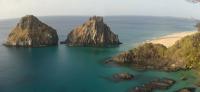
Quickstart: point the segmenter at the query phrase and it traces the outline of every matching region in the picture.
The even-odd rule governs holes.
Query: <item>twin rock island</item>
[[[184,70],[193,69],[197,69],[197,71],[200,71],[200,61],[199,63],[200,57],[200,32],[193,35],[187,36],[178,41],[172,46],[168,48],[162,44],[158,44],[146,43],[126,52],[122,52],[121,54],[112,57],[104,63],[108,64],[129,65],[131,67],[147,69],[153,70],[172,71]],[[16,47],[40,47],[58,45],[59,41],[57,31],[53,28],[40,21],[39,19],[32,15],[28,15],[21,18],[20,22],[16,26],[9,35],[5,44],[5,46]],[[117,34],[113,33],[108,25],[104,23],[103,17],[95,16],[92,17],[82,25],[75,28],[69,33],[66,40],[61,42],[61,44],[66,44],[69,46],[79,46],[100,47],[104,47],[117,46],[121,44]],[[134,88],[129,92],[151,92],[157,89],[167,89],[175,83],[175,81],[170,79],[163,79],[161,80],[156,80],[139,87]],[[116,81],[129,80],[134,79],[134,76],[128,73],[121,73],[113,75],[112,79]],[[184,88],[175,92],[195,92],[189,90],[195,90],[192,88]],[[197,24],[198,31],[200,31],[200,24]]]
[[[152,69],[168,71],[172,71],[183,70],[188,69],[199,68],[200,64],[199,62],[200,58],[200,32],[193,35],[187,36],[178,41],[172,46],[168,48],[162,44],[158,44],[146,43],[126,52],[122,52],[122,53],[109,59],[104,63],[114,63],[122,65],[127,64],[136,67],[147,69]],[[47,46],[58,45],[59,41],[58,35],[55,29],[43,23],[39,19],[32,15],[28,15],[22,18],[17,25],[12,31],[9,35],[5,44],[3,45],[14,47],[40,47]],[[100,47],[104,47],[117,46],[121,44],[117,34],[113,33],[108,25],[104,23],[103,17],[95,16],[92,17],[82,25],[75,28],[69,33],[66,40],[61,42],[61,44],[66,44],[69,46],[83,46]],[[200,24],[197,24],[198,31],[200,28]]]
[[[22,17],[18,24],[17,25],[12,31],[9,35],[5,44],[3,45],[14,47],[40,47],[47,46],[58,45],[58,41],[59,41],[58,35],[55,29],[47,25],[39,20],[39,19],[32,15],[29,15]],[[121,44],[121,43],[119,40],[117,35],[111,31],[107,24],[104,23],[103,18],[104,17],[95,16],[93,17],[92,17],[82,25],[77,27],[71,31],[68,35],[67,39],[64,41],[60,43],[65,44],[66,44],[69,46],[90,46],[94,47],[115,46]]]

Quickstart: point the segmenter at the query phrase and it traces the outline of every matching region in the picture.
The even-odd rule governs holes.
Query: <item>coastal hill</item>
[[[182,69],[189,69],[198,68],[200,65],[200,61],[199,63],[200,57],[200,34],[199,32],[195,33],[195,34],[184,37],[176,42],[175,44],[168,48],[165,46],[161,44],[146,43],[126,52],[124,52],[118,55],[111,58],[110,60],[106,61],[107,63],[112,62],[114,62],[120,64],[127,64],[138,68],[149,69],[154,69],[168,71],[174,71]]]
[[[103,17],[97,16],[93,16],[95,17],[92,17],[82,25],[79,26],[74,29],[69,33],[67,38],[66,41],[62,42],[63,43],[67,44],[69,46],[90,46],[96,47],[113,46],[117,46],[122,43],[119,40],[118,35],[112,32],[108,25],[104,23]]]
[[[22,17],[18,24],[17,25],[12,31],[9,35],[5,44],[3,44],[7,46],[28,47],[39,47],[44,46],[57,45],[58,43],[58,36],[56,30],[49,26],[41,22],[39,19],[32,15],[29,15]]]

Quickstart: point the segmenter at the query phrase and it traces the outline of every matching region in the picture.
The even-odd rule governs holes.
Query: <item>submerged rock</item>
[[[116,73],[118,74],[114,74],[112,77],[113,80],[116,81],[130,80],[131,80],[135,77],[131,74],[127,73]]]
[[[175,92],[195,92],[196,89],[191,87],[187,87],[189,88],[183,88]]]
[[[22,17],[20,21],[17,25],[12,31],[9,35],[5,44],[3,44],[7,46],[22,47],[39,47],[44,46],[57,45],[58,43],[58,36],[56,30],[49,26],[41,22],[39,19],[32,15],[29,15]]]
[[[165,78],[166,79],[161,79],[155,80],[143,85],[143,86],[136,87],[130,90],[129,92],[153,92],[155,90],[165,90],[172,86],[175,82],[174,80]]]
[[[184,76],[180,78],[182,79],[180,80],[186,81],[184,80],[188,80],[188,78],[186,76]]]
[[[74,29],[69,33],[67,38],[66,41],[60,43],[64,43],[68,45],[69,46],[92,46],[96,47],[111,46],[117,46],[122,43],[118,40],[118,35],[114,34],[110,29],[107,24],[104,23],[103,18],[104,17],[102,17],[96,16],[92,17],[86,22],[82,25],[77,27]]]

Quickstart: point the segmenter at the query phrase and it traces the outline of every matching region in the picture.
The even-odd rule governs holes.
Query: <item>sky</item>
[[[128,16],[136,15],[138,16],[142,15],[143,16],[168,16],[177,17],[192,18],[196,18],[200,19],[200,4],[196,4],[190,3],[184,0],[0,0],[0,19],[12,18],[16,18],[21,17],[26,15],[45,16],[91,16],[95,15],[106,16],[123,16],[121,15]]]

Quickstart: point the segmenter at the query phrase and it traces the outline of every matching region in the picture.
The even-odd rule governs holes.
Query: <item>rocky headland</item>
[[[122,43],[119,40],[118,35],[117,35],[111,31],[110,27],[106,24],[104,22],[103,17],[97,16],[93,16],[95,17],[92,17],[82,25],[79,26],[72,30],[68,35],[67,39],[63,42],[60,42],[66,44],[69,46],[86,46],[99,47],[116,46],[117,46]]]
[[[138,68],[160,70],[169,71],[173,71],[189,69],[195,69],[199,67],[200,65],[199,61],[200,59],[200,45],[199,47],[200,41],[200,34],[199,32],[196,33],[185,37],[180,40],[178,40],[175,44],[168,48],[165,46],[161,44],[157,44],[147,43],[141,45],[133,49],[126,52],[124,52],[116,56],[115,56],[105,62],[108,63],[113,62],[122,65],[127,65],[132,66]]]
[[[22,17],[18,24],[16,26],[9,35],[5,44],[3,44],[7,46],[18,47],[41,47],[46,46],[57,45],[58,43],[58,36],[56,30],[40,21],[39,19],[32,15],[29,15]]]

